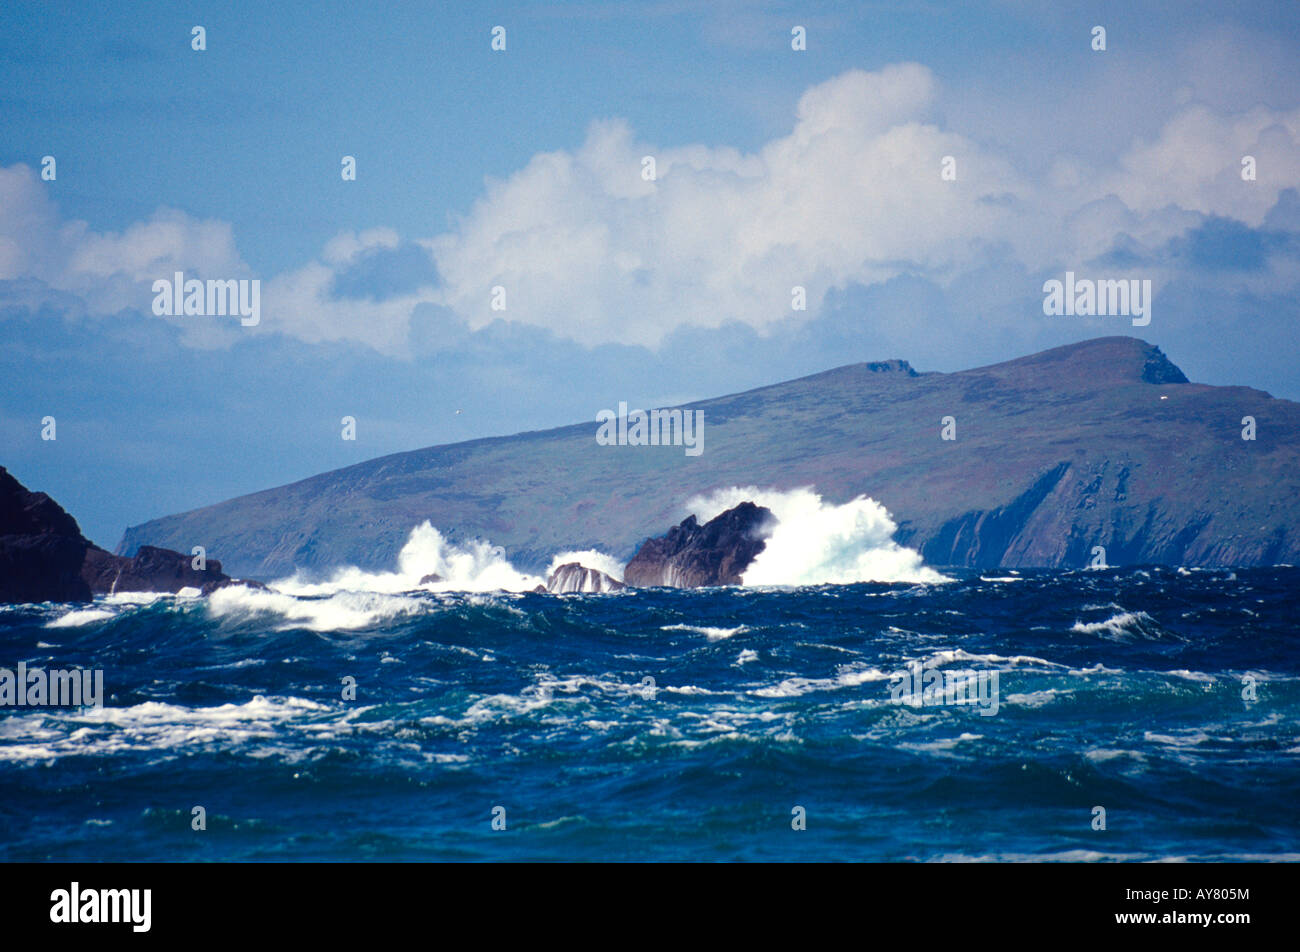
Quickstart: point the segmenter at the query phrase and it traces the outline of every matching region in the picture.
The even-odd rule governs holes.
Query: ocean
[[[628,860],[677,861],[1300,860],[1300,665],[1295,618],[1300,568],[1219,570],[1127,567],[1090,571],[947,571],[950,582],[629,590],[611,595],[346,591],[300,594],[224,589],[207,598],[119,594],[84,605],[28,605],[0,608],[0,667],[103,670],[102,708],[0,707],[0,857],[7,861]],[[985,697],[906,694],[906,671],[979,679]]]

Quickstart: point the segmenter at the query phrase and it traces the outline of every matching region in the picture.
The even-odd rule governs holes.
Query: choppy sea
[[[7,860],[1181,860],[1300,860],[1300,568],[1217,571],[1149,567],[1069,572],[956,572],[952,583],[629,591],[608,595],[335,592],[314,596],[227,589],[206,598],[119,594],[82,606],[46,604],[0,608],[0,668],[103,670],[103,707],[0,706],[0,858]],[[899,695],[900,672],[917,669],[996,681],[996,703],[950,703],[952,696]]]

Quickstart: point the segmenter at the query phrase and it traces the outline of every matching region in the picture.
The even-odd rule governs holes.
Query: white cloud
[[[120,233],[92,231],[86,221],[63,221],[44,184],[28,166],[0,167],[0,279],[24,277],[39,279],[53,289],[79,295],[93,312],[112,313],[127,307],[150,308],[152,281],[181,270],[191,276],[233,278],[247,276],[248,268],[239,255],[229,223],[196,219],[181,211],[160,207],[148,221],[134,223]]]
[[[376,249],[395,249],[400,243],[400,238],[395,230],[388,228],[373,228],[360,233],[350,232],[342,232],[326,244],[322,256],[323,260],[332,266],[341,267],[349,265],[366,252]]]
[[[309,342],[346,341],[361,342],[385,354],[401,356],[408,352],[407,344],[412,312],[419,304],[434,301],[436,296],[431,287],[380,301],[334,297],[333,291],[336,274],[367,248],[389,248],[388,236],[396,234],[383,229],[357,235],[344,233],[329,242],[323,255],[324,262],[311,262],[296,270],[282,274],[264,283],[261,325],[253,330],[258,333],[283,333]]]
[[[1119,169],[1105,180],[1101,190],[1112,192],[1137,212],[1154,212],[1171,204],[1190,211],[1236,218],[1252,226],[1259,226],[1282,188],[1300,186],[1300,110],[1274,111],[1259,105],[1242,114],[1218,114],[1198,103],[1182,109],[1165,124],[1154,139],[1136,144],[1120,160]],[[1255,156],[1257,167],[1257,181],[1243,182],[1241,160],[1246,155]]]
[[[1218,111],[1201,102],[1181,106],[1165,124],[1108,160],[1061,155],[1035,180],[1017,169],[1012,153],[946,129],[933,115],[942,98],[936,77],[923,65],[906,63],[871,72],[854,69],[812,87],[800,98],[789,132],[750,152],[697,144],[661,148],[641,141],[622,119],[594,121],[580,147],[537,154],[512,176],[488,182],[480,200],[446,232],[423,241],[443,283],[374,299],[336,296],[337,277],[369,254],[396,251],[403,239],[388,227],[342,233],[327,243],[317,259],[263,282],[261,333],[281,332],[307,341],[354,341],[390,354],[406,354],[413,315],[421,305],[441,306],[476,331],[500,319],[541,327],[587,344],[614,342],[655,346],[679,326],[714,328],[735,320],[766,332],[816,316],[829,290],[916,274],[947,285],[985,264],[1014,265],[1031,274],[1078,266],[1112,248],[1120,235],[1153,250],[1215,213],[1258,226],[1283,189],[1300,186],[1300,113],[1257,105],[1242,112]],[[229,225],[165,209],[119,233],[95,232],[84,222],[62,220],[44,185],[25,165],[0,170],[0,278],[36,278],[58,291],[77,295],[102,314],[132,305],[147,311],[150,281],[178,269],[195,276],[248,276]],[[1242,182],[1239,163],[1245,153],[1257,157],[1258,182]],[[190,327],[192,343],[201,333],[231,339],[241,328]],[[948,154],[957,160],[957,181],[942,181],[939,163]],[[791,310],[791,287],[807,288],[807,312]],[[655,156],[657,182],[641,179],[644,155]],[[493,287],[505,286],[507,310],[491,309]],[[1279,270],[1266,280],[1295,282]]]
[[[815,313],[828,290],[855,281],[871,284],[912,268],[940,274],[959,268],[982,254],[982,237],[1002,231],[1012,213],[1002,199],[1025,191],[1011,166],[969,141],[921,119],[937,92],[933,75],[922,65],[904,64],[873,73],[851,71],[808,90],[801,99],[793,131],[752,154],[698,146],[658,149],[636,141],[631,130],[619,120],[595,123],[577,151],[541,154],[505,182],[495,182],[458,227],[430,243],[445,283],[445,303],[477,328],[502,315],[489,310],[491,287],[506,287],[509,319],[545,326],[580,340],[656,344],[676,325],[714,327],[737,320],[765,329],[792,319],[791,288],[806,286],[809,314]],[[958,158],[958,182],[941,182],[940,161],[947,154]],[[657,182],[641,179],[643,155],[656,157]]]
[[[1078,265],[1110,249],[1121,233],[1153,248],[1199,223],[1195,213],[1228,215],[1258,225],[1283,188],[1300,184],[1299,115],[1258,107],[1239,115],[1218,114],[1199,104],[1182,108],[1150,142],[1137,142],[1108,169],[1095,170],[1062,155],[1041,181],[1029,181],[1006,159],[926,118],[938,95],[937,81],[925,66],[904,63],[875,72],[851,71],[808,89],[799,102],[792,131],[750,154],[699,145],[661,149],[642,143],[622,121],[595,122],[579,149],[541,154],[507,180],[489,183],[485,196],[453,230],[429,242],[445,282],[444,303],[476,329],[503,315],[489,310],[490,288],[500,284],[508,290],[508,317],[590,343],[617,341],[655,346],[677,326],[715,327],[736,320],[765,331],[816,314],[828,290],[855,283],[868,285],[913,272],[947,283],[991,255],[1009,253],[1030,272]],[[1241,182],[1240,158],[1254,153],[1262,171],[1258,183]],[[794,314],[789,301],[794,284],[808,288],[808,312]],[[946,154],[957,158],[957,182],[942,182],[939,163]],[[641,181],[641,156],[656,156],[658,182]]]

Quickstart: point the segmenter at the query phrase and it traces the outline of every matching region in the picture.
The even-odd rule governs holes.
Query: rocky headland
[[[203,569],[194,569],[191,556],[155,546],[141,546],[131,558],[111,554],[84,537],[75,519],[45,493],[30,491],[4,468],[0,466],[0,603],[87,602],[95,595],[126,591],[177,592],[189,587],[205,594],[229,584],[246,584],[223,573],[220,561],[208,559]]]
[[[674,446],[601,446],[594,423],[423,449],[380,458],[128,529],[116,552],[128,557],[147,544],[186,551],[195,538],[224,555],[229,570],[264,579],[349,565],[377,571],[391,567],[414,526],[427,519],[453,542],[490,538],[520,569],[540,574],[558,551],[595,548],[624,561],[678,520],[684,501],[727,487],[755,486],[780,491],[812,486],[828,503],[842,504],[862,494],[882,503],[897,524],[894,539],[935,567],[1086,568],[1099,545],[1113,565],[1250,566],[1300,561],[1300,405],[1251,388],[1193,383],[1157,346],[1129,336],[1087,340],[998,364],[950,373],[919,372],[900,360],[856,364],[751,391],[688,404],[704,412],[707,451],[693,459]],[[628,584],[650,578],[634,566]]]

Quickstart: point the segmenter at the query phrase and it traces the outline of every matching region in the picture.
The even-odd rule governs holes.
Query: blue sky
[[[1300,309],[1300,3],[895,3],[215,4],[166,2],[103,10],[62,3],[8,3],[0,11],[0,465],[64,503],[98,543],[114,547],[124,526],[398,450],[587,420],[620,401],[652,406],[745,389],[859,360],[903,357],[922,370],[957,370],[1100,334],[1131,333],[1158,344],[1197,382],[1250,385],[1300,400],[1295,341]],[[1126,319],[1045,317],[1041,284],[1069,269],[1098,277],[1152,278],[1156,291],[1151,325],[1134,329]],[[250,329],[227,317],[155,317],[150,283],[180,268],[192,277],[262,281],[262,323]],[[791,310],[791,286],[807,287],[808,310]],[[941,156],[956,157],[957,181],[940,180]],[[44,415],[58,419],[58,440],[39,439]],[[357,417],[357,440],[340,440],[342,416]],[[357,180],[341,180],[341,156],[356,156]],[[507,310],[490,310],[493,286],[507,288]],[[807,28],[807,50],[791,50],[792,26]],[[493,26],[506,27],[506,51],[489,49]],[[1240,160],[1256,157],[1257,180],[1241,180]],[[207,50],[191,50],[192,26],[205,27]],[[57,179],[40,179],[43,156],[56,157]],[[657,181],[641,178],[643,156],[656,157]],[[1091,49],[1093,26],[1106,27],[1106,51]]]

